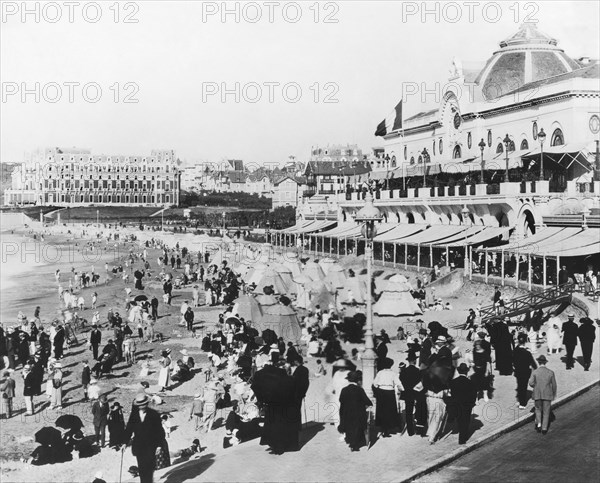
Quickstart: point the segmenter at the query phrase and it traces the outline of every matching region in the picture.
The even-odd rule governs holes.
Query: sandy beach
[[[99,469],[107,481],[119,481],[120,453],[107,449],[88,459],[40,467],[26,465],[19,459],[27,458],[36,445],[32,436],[41,427],[51,425],[58,416],[65,413],[79,415],[85,423],[85,435],[94,434],[89,403],[83,402],[80,386],[81,361],[92,358],[85,346],[88,328],[78,334],[80,344],[65,351],[64,374],[67,382],[63,390],[65,404],[62,411],[51,410],[45,396],[36,397],[37,415],[25,417],[22,399],[22,381],[19,369],[15,374],[17,396],[15,400],[16,414],[10,421],[1,420],[0,455],[2,460],[1,481],[28,482],[74,481],[90,481]],[[142,379],[150,384],[150,393],[157,390],[157,360],[163,348],[170,348],[175,359],[182,349],[187,349],[200,369],[208,365],[207,357],[200,349],[201,338],[191,338],[185,329],[178,325],[180,303],[191,298],[191,289],[175,291],[172,307],[162,305],[162,288],[160,282],[146,282],[143,293],[149,297],[157,295],[161,302],[155,331],[163,333],[163,342],[138,344],[138,363],[130,367],[122,363],[116,365],[113,376],[99,380],[100,389],[109,396],[109,402],[119,401],[127,414]],[[73,258],[14,271],[8,280],[13,284],[2,290],[2,319],[5,327],[12,325],[19,309],[31,316],[36,306],[40,306],[44,325],[49,323],[60,308],[54,272],[58,266],[63,274],[61,282],[67,285],[71,266],[77,271],[91,269],[91,260],[75,247],[81,247],[92,238],[74,238],[68,233],[45,234],[44,244],[73,254]],[[157,410],[172,415],[173,432],[168,442],[172,452],[188,446],[197,435],[187,417],[193,394],[201,388],[204,381],[203,375],[197,372],[193,379],[167,392]],[[121,278],[106,277],[103,263],[118,264],[129,250],[140,251],[139,243],[119,243],[117,259],[109,246],[102,242],[97,259],[93,260],[95,270],[101,273],[101,283],[96,287],[85,288],[81,291],[87,303],[93,291],[98,292],[98,308],[103,323],[109,307],[123,312],[125,301],[125,285]],[[468,309],[478,303],[487,304],[493,295],[493,287],[466,282],[458,294],[446,298],[453,306],[453,311],[427,312],[421,317],[425,323],[436,319],[448,328],[464,323]],[[330,378],[311,376],[311,384],[307,398],[308,420],[328,422],[326,387]],[[385,329],[392,337],[400,325],[410,332],[416,331],[412,317],[375,317],[375,330]],[[201,327],[199,334],[211,330],[223,307],[201,307],[194,310]],[[206,456],[222,451],[223,427],[200,436],[202,446],[207,448]],[[397,363],[404,360],[407,348],[405,342],[392,340],[390,355]],[[123,468],[137,464],[128,447],[123,454]],[[471,345],[460,330],[450,331],[464,349]],[[142,361],[149,362],[150,374],[145,379],[139,377]],[[389,268],[375,270],[378,278],[402,271]],[[154,270],[159,250],[148,249],[148,257]],[[315,359],[308,359],[307,366],[313,375],[316,368]],[[227,414],[228,408],[218,414],[217,425],[222,423]],[[516,290],[507,288],[505,293],[508,298],[520,294]],[[104,328],[102,345],[113,333]],[[91,310],[87,307],[82,315],[91,320]],[[404,272],[414,282],[416,272]],[[352,315],[355,309],[347,308],[343,315]],[[346,344],[344,349],[349,353],[355,345]],[[363,268],[360,263],[354,267],[359,275]],[[32,236],[15,232],[12,237]],[[141,292],[133,290],[134,296]]]

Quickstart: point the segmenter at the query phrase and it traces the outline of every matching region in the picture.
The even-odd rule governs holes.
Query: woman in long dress
[[[52,403],[51,405],[53,409],[62,408],[62,381],[63,377],[62,370],[60,363],[55,363],[55,367],[54,372],[52,377],[53,387],[53,392]]]
[[[162,358],[159,363],[161,368],[159,374],[158,380],[159,392],[166,390],[170,384],[170,372],[171,360],[169,357],[169,350],[163,350],[161,354]]]
[[[112,447],[117,448],[124,443],[125,424],[123,412],[120,403],[114,402],[108,417],[107,423],[110,435],[109,438],[109,446]]]
[[[358,450],[366,444],[365,430],[367,429],[367,408],[373,404],[366,394],[363,388],[358,385],[360,377],[356,371],[352,371],[347,374],[348,385],[342,389],[339,397],[340,405],[340,418],[339,431],[345,435],[345,440],[353,452]]]
[[[373,383],[374,393],[376,400],[376,426],[380,428],[382,433],[382,437],[389,437],[392,430],[400,426],[400,422],[396,397],[396,392],[403,390],[398,374],[391,370],[393,363],[393,359],[387,358],[381,362],[383,367],[377,374]]]

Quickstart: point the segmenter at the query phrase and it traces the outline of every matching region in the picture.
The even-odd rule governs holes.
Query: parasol
[[[79,417],[71,414],[63,414],[55,421],[55,425],[58,427],[69,430],[78,430],[84,427],[83,423]]]
[[[146,301],[148,300],[148,297],[146,295],[140,294],[142,295],[137,295],[134,299],[135,302]]]
[[[52,446],[61,442],[62,440],[62,433],[58,429],[51,427],[44,427],[36,432],[34,436],[37,443],[44,445]]]

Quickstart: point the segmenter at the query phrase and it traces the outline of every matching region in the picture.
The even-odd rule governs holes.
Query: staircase
[[[571,303],[572,295],[574,288],[574,284],[567,284],[562,286],[549,289],[542,292],[532,293],[519,297],[513,299],[505,304],[505,313],[498,315],[497,308],[493,305],[487,306],[481,309],[481,320],[483,324],[495,318],[502,317],[515,317],[537,309],[542,309],[550,306],[563,305],[565,307]]]

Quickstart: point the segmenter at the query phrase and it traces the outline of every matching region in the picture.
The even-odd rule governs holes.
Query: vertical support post
[[[519,288],[519,277],[520,259],[517,251],[516,257],[516,261],[515,280],[515,287]]]
[[[406,242],[404,245],[405,249],[404,253],[405,269],[405,270],[408,269],[408,245]]]
[[[445,249],[446,257],[446,265],[447,267],[450,266],[449,259],[449,248],[447,244]],[[466,249],[465,247],[465,260],[466,258]]]
[[[556,287],[560,286],[559,285],[559,280],[560,262],[560,256],[557,256],[556,259]]]
[[[385,242],[382,241],[381,243],[382,247],[382,263],[385,268]]]
[[[393,266],[396,267],[397,253],[397,245],[394,243],[392,243],[393,249]]]
[[[419,272],[420,268],[420,244],[418,244],[417,247],[417,269]]]
[[[433,246],[434,245],[430,244],[430,267],[433,268]]]
[[[469,280],[472,280],[472,276],[473,256],[473,247],[472,244],[469,248],[470,255],[469,258]]]
[[[487,285],[488,281],[488,253],[486,249],[484,252],[484,256],[485,274],[485,282]]]
[[[528,263],[528,290],[531,291],[532,287],[532,264],[533,260],[531,256],[532,255],[528,255],[528,259],[527,257]]]
[[[502,250],[501,253],[501,275],[502,279],[501,284],[504,288],[505,282],[505,267],[504,250]]]
[[[544,254],[542,258],[543,268],[543,286],[545,290],[547,287],[547,272],[546,257]]]
[[[372,262],[373,250],[372,243],[369,239],[365,238],[365,252],[367,264],[367,280],[366,309],[365,342],[365,350],[362,356],[363,372],[363,387],[368,396],[372,399],[372,385],[375,377],[376,361],[377,357],[374,348],[373,327],[372,304],[372,295],[371,291],[372,287]]]

